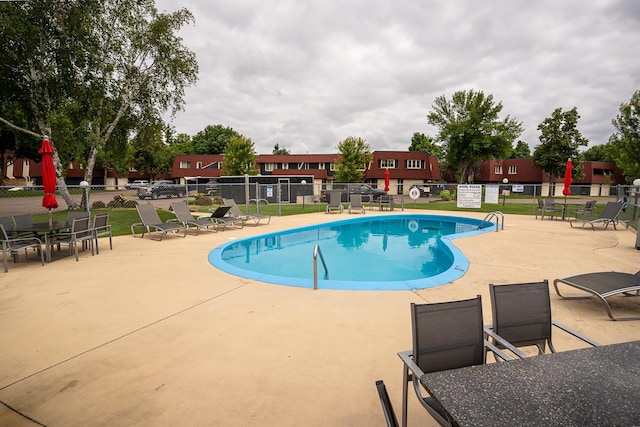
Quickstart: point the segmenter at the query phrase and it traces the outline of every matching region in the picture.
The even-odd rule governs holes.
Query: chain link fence
[[[266,205],[270,205],[270,215],[275,210],[275,215],[282,215],[282,207],[293,204],[303,206],[305,212],[324,210],[324,203],[320,201],[322,193],[332,189],[331,185],[317,183],[299,184],[287,183],[267,184],[259,183],[178,185],[169,183],[167,187],[156,194],[144,193],[144,199],[138,188],[109,189],[102,186],[68,186],[72,204],[79,210],[89,210],[94,214],[108,212],[111,226],[128,229],[132,222],[140,221],[134,208],[137,203],[151,203],[158,209],[168,210],[172,201],[180,200],[204,207],[223,204],[223,198],[234,199],[236,203],[250,212],[259,213]],[[58,220],[66,220],[70,205],[57,193],[59,207],[49,212],[41,204],[44,193],[42,186],[24,186],[20,187],[0,187],[0,218],[32,213],[35,221],[45,221],[50,214]],[[572,193],[570,197],[573,201],[596,199],[599,205],[617,199],[627,204],[619,219],[635,226],[640,214],[639,205],[640,187],[626,186],[609,186],[605,190],[587,186],[571,186]],[[503,190],[509,190],[508,203],[535,203],[538,197],[549,197],[549,190],[557,198],[561,198],[562,183],[550,189],[548,185],[525,185],[499,184],[501,195]],[[457,184],[441,183],[429,183],[430,191],[417,200],[418,204],[441,200],[445,195],[454,201],[457,193]],[[398,186],[388,191],[400,202],[415,202],[407,195],[410,189]]]

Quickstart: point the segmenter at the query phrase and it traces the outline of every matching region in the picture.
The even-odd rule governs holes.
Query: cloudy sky
[[[577,127],[592,145],[604,143],[614,130],[611,123],[621,103],[629,101],[635,90],[640,90],[640,1],[634,0],[446,0],[325,0],[321,1],[277,0],[184,0],[178,3],[192,12],[196,23],[181,30],[185,45],[196,53],[200,69],[199,82],[186,92],[186,108],[172,120],[177,132],[193,135],[210,125],[223,124],[252,139],[259,154],[270,153],[276,143],[293,153],[334,153],[338,142],[349,136],[363,137],[374,150],[406,150],[415,131],[435,137],[436,131],[425,119],[437,96],[449,97],[456,91],[473,89],[491,95],[503,105],[502,118],[508,115],[523,123],[525,130],[521,137],[533,150],[539,143],[537,126],[558,107],[568,110],[576,106],[581,117]],[[175,11],[177,2],[171,0],[155,0],[159,11]]]

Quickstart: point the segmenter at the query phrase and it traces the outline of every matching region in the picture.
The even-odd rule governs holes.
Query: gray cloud
[[[197,23],[181,31],[186,45],[196,53],[200,67],[200,81],[186,92],[186,108],[172,121],[178,132],[193,135],[208,125],[227,125],[252,139],[259,153],[269,153],[276,143],[294,153],[334,153],[337,143],[348,136],[364,137],[374,150],[406,150],[415,131],[434,136],[436,131],[425,120],[436,96],[450,96],[457,90],[481,90],[503,104],[503,116],[509,115],[525,124],[522,138],[533,148],[539,143],[537,126],[558,107],[569,109],[576,106],[580,114],[579,129],[593,144],[605,143],[614,129],[611,125],[621,103],[629,100],[634,91],[639,89],[640,2],[634,1],[486,1],[356,1],[251,1],[187,0],[180,3],[194,14]],[[159,10],[175,11],[175,3],[168,0],[157,0]]]

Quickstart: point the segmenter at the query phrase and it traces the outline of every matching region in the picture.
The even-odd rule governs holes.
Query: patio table
[[[551,425],[574,426],[607,425],[640,425],[640,412],[637,407],[640,393],[640,341],[575,350],[520,359],[425,374],[419,381],[450,416],[456,426],[530,426]]]
[[[37,235],[44,235],[45,254],[46,262],[51,262],[51,254],[48,242],[50,236],[61,231],[70,228],[68,221],[52,221],[51,223],[45,222],[33,223],[30,227],[22,226],[17,226],[12,228],[12,232],[20,233],[31,232]]]
[[[565,202],[561,203],[557,203],[562,206],[562,218],[563,222],[565,220],[565,216],[568,212],[570,207],[574,207],[576,208],[579,206],[584,206],[584,203],[572,202]]]

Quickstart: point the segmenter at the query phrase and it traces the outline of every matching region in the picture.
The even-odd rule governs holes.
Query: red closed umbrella
[[[573,167],[571,159],[568,159],[566,166],[564,178],[564,184],[563,195],[567,196],[571,194],[570,186],[572,181],[572,171]]]
[[[54,209],[58,207],[58,203],[55,196],[56,186],[56,172],[52,157],[54,152],[48,139],[44,139],[41,147],[39,151],[42,157],[42,176],[44,191],[44,196],[42,202],[42,206],[49,209],[49,221],[51,225],[51,209]]]
[[[384,181],[385,183],[384,191],[389,191],[390,179],[390,174],[388,169],[385,169]]]

